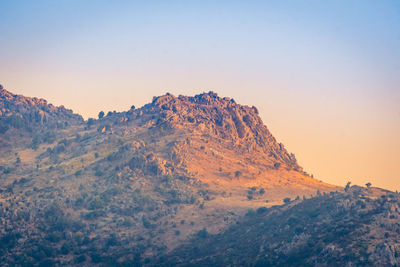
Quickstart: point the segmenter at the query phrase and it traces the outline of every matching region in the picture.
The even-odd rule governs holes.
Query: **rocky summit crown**
[[[2,123],[0,132],[4,133],[8,128],[6,124],[7,123],[12,127],[24,128],[32,130],[35,126],[47,124],[56,127],[63,127],[69,123],[75,124],[83,121],[81,115],[73,114],[72,110],[67,109],[63,106],[58,107],[48,103],[47,100],[34,97],[33,98],[15,94],[8,91],[0,84],[0,123]]]
[[[165,95],[153,98],[152,103],[146,105],[142,108],[133,112],[138,115],[142,114],[152,114],[153,119],[156,115],[158,124],[167,124],[172,127],[192,129],[195,132],[200,132],[209,136],[231,141],[237,148],[245,149],[249,152],[254,151],[261,151],[278,160],[286,163],[287,165],[300,170],[301,168],[297,163],[294,155],[288,153],[282,144],[277,142],[266,126],[263,123],[259,115],[257,108],[238,104],[234,99],[226,97],[220,97],[215,93],[211,91],[190,97],[181,95],[177,97],[169,93]]]

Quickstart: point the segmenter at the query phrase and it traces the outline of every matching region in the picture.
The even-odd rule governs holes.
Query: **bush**
[[[90,130],[91,126],[95,123],[95,121],[93,118],[89,118],[87,122],[87,126]]]
[[[6,167],[3,169],[3,173],[5,174],[9,174],[10,173],[12,169],[10,167]]]
[[[151,228],[152,226],[152,225],[148,219],[146,218],[148,217],[143,216],[142,218],[143,226],[146,228]]]
[[[85,255],[81,255],[76,258],[76,263],[81,263],[85,261],[86,261],[86,256]]]
[[[207,231],[205,227],[197,233],[197,236],[200,238],[204,238],[208,237],[209,233]]]
[[[283,201],[286,205],[287,204],[291,202],[291,199],[288,197],[287,197],[283,199]]]
[[[103,175],[103,172],[99,169],[98,168],[95,172],[95,176],[97,176],[98,177]]]
[[[265,213],[269,210],[268,209],[267,207],[261,207],[257,209],[257,214],[260,214]]]
[[[257,213],[252,209],[248,209],[247,214],[246,212],[245,216],[251,217],[255,215]]]

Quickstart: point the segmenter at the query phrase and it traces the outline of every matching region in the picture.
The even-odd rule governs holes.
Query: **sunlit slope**
[[[294,198],[340,189],[312,178],[298,165],[293,154],[288,153],[282,144],[277,143],[259,117],[255,107],[242,106],[227,98],[221,98],[212,92],[192,97],[166,95],[156,98],[151,103],[139,109],[134,108],[122,113],[111,112],[101,119],[84,122],[71,112],[64,113],[63,108],[54,108],[42,100],[44,107],[30,106],[22,96],[18,96],[20,106],[16,108],[13,101],[2,98],[3,105],[23,119],[25,114],[35,114],[37,109],[47,109],[46,120],[32,121],[32,126],[27,128],[14,124],[8,124],[2,136],[4,146],[0,155],[0,208],[1,220],[0,239],[5,240],[0,248],[3,262],[14,264],[31,264],[35,262],[47,262],[67,264],[80,262],[95,263],[99,261],[140,263],[151,257],[171,250],[204,228],[213,233],[218,233],[237,221],[248,209],[281,204],[284,197]],[[2,115],[2,122],[7,123],[7,115]],[[24,121],[31,122],[28,116]]]

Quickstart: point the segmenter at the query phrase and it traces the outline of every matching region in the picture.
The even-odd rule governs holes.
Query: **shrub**
[[[151,228],[152,226],[152,225],[148,219],[146,218],[148,217],[143,216],[142,218],[143,226],[146,228]]]
[[[98,177],[103,175],[103,172],[99,169],[98,168],[95,172],[95,176],[97,176]]]
[[[9,174],[10,173],[12,169],[10,167],[6,167],[3,169],[3,173],[5,174]]]
[[[209,233],[207,231],[205,227],[197,233],[197,236],[200,238],[204,238],[208,237]]]
[[[93,118],[89,118],[87,122],[87,126],[90,130],[91,126],[95,123],[95,121]]]
[[[286,205],[287,204],[291,202],[291,199],[288,197],[287,197],[283,199],[283,201]]]
[[[85,255],[81,255],[76,258],[76,263],[81,263],[85,261],[86,261],[86,256]]]
[[[247,214],[246,212],[245,216],[251,217],[255,215],[257,213],[252,209],[248,209]]]
[[[267,213],[266,212],[268,211],[267,207],[261,207],[257,209],[257,214]]]

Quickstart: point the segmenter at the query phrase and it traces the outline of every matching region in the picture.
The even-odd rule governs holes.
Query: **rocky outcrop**
[[[226,97],[222,98],[213,92],[209,92],[190,97],[181,95],[176,97],[168,93],[164,96],[154,97],[151,103],[136,111],[133,116],[153,119],[157,125],[167,125],[173,128],[182,128],[191,129],[195,132],[230,141],[237,147],[243,147],[247,152],[256,151],[260,151],[275,159],[276,161],[286,163],[286,165],[298,170],[303,170],[297,163],[293,154],[289,154],[282,144],[278,143],[259,117],[257,108],[238,104],[233,99]],[[146,117],[146,114],[151,116]]]
[[[36,97],[32,98],[14,94],[6,90],[0,84],[0,132],[4,133],[11,128],[24,128],[32,131],[34,128],[42,126],[63,128],[69,125],[84,122],[81,116],[73,113],[72,110],[67,109],[63,106],[58,107],[48,103],[46,100],[37,98]]]
[[[138,172],[139,174],[161,176],[167,175],[171,173],[171,169],[170,171],[171,166],[168,166],[167,162],[164,160],[155,156],[152,152],[146,155],[146,156],[142,154],[139,154],[135,156],[129,161],[128,166],[129,166],[131,170]]]
[[[400,260],[398,256],[399,254],[400,256],[400,245],[396,244],[390,244],[386,242],[382,242],[377,245],[374,250],[370,257],[369,257],[371,262],[374,262],[376,266],[399,266],[400,264]]]

